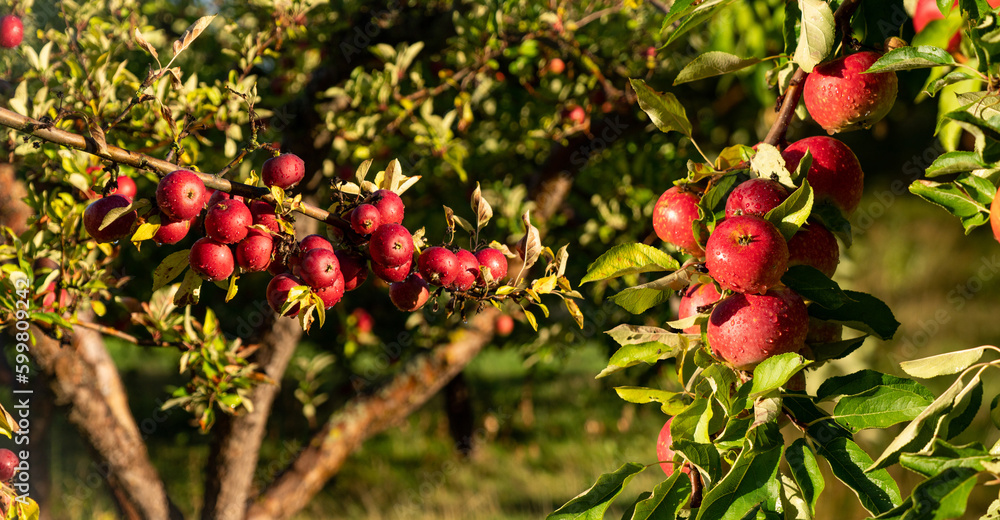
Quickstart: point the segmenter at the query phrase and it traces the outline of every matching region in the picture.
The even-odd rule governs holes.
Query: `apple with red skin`
[[[161,213],[160,216],[160,225],[152,239],[158,244],[175,244],[187,236],[192,224],[192,220],[178,220],[172,219]]]
[[[275,213],[275,206],[267,202],[258,200],[254,200],[250,203],[249,208],[252,218],[252,225],[261,225],[265,227],[273,233],[281,233],[281,228],[279,222],[279,218]]]
[[[477,279],[481,274],[479,269],[480,265],[479,261],[476,256],[471,251],[464,249],[460,249],[455,253],[458,264],[458,269],[455,278],[452,283],[452,288],[458,291],[467,291],[475,285]]]
[[[755,178],[744,182],[737,186],[728,196],[725,208],[725,216],[730,217],[747,214],[752,215],[763,216],[781,204],[789,195],[787,190],[779,183],[769,179]]]
[[[0,482],[8,482],[13,478],[20,461],[17,455],[11,450],[5,448],[0,450]]]
[[[273,157],[264,162],[261,173],[261,179],[266,186],[277,186],[283,189],[288,189],[295,186],[304,178],[305,172],[305,168],[304,161],[296,155],[288,153]]]
[[[919,33],[932,21],[946,18],[938,6],[936,0],[918,0],[913,17],[913,24],[915,33]],[[948,43],[947,48],[948,52],[953,53],[959,50],[961,39],[960,31],[956,31]],[[991,6],[995,2],[1000,6],[1000,0],[990,0]],[[958,0],[954,0],[957,6]]]
[[[990,223],[994,238],[1000,243],[1000,203],[998,203],[998,199],[1000,199],[1000,190],[999,188],[990,206]]]
[[[282,308],[287,301],[289,291],[296,286],[305,285],[302,280],[288,273],[282,273],[274,277],[268,284],[266,291],[266,299],[273,310],[280,315]],[[297,315],[299,311],[299,304],[295,304],[287,312],[284,316],[293,317]]]
[[[216,281],[228,278],[232,273],[235,267],[233,254],[229,246],[208,237],[204,237],[197,240],[192,246],[189,253],[189,263],[192,270],[208,281]]]
[[[586,112],[583,107],[577,105],[565,111],[564,115],[569,121],[575,125],[580,125],[585,123],[586,119]]]
[[[220,202],[230,200],[236,200],[245,203],[244,197],[237,195],[233,195],[224,191],[211,189],[209,192],[207,197],[207,201],[204,206],[205,209],[209,209]]]
[[[412,266],[412,260],[399,266],[393,267],[388,267],[372,262],[371,267],[372,273],[375,274],[378,278],[390,283],[403,281],[410,273]]]
[[[334,251],[338,259],[342,274],[345,280],[345,291],[350,291],[355,289],[364,283],[368,275],[367,260],[361,255],[345,250]]]
[[[389,291],[390,299],[396,307],[403,311],[411,312],[419,309],[426,303],[430,296],[428,283],[418,273],[412,273],[403,281],[390,284]]]
[[[515,323],[512,317],[502,313],[495,321],[495,330],[496,334],[502,337],[505,337],[511,334],[514,328]]]
[[[369,199],[369,203],[378,209],[380,216],[380,225],[391,224],[402,224],[405,210],[405,206],[401,198],[395,193],[389,190],[381,189],[374,192]]]
[[[308,251],[302,255],[300,270],[300,277],[306,284],[315,289],[331,286],[338,277],[343,278],[335,252],[320,248],[315,248]]]
[[[252,223],[253,218],[249,209],[244,203],[238,200],[229,200],[217,203],[209,208],[204,219],[204,223],[207,236],[225,244],[234,244],[244,239],[247,235],[249,227]]]
[[[333,282],[329,285],[318,289],[314,288],[314,293],[320,297],[324,304],[324,308],[328,310],[337,304],[343,296],[345,291],[344,288],[345,287],[343,275],[338,271]]]
[[[762,293],[780,282],[781,277],[787,269],[789,254],[787,245],[782,235],[774,225],[761,217],[749,215],[730,217],[717,225],[706,244],[706,266],[710,274],[722,288],[739,292]]]
[[[67,309],[71,303],[71,298],[67,289],[58,287],[57,283],[54,281],[49,283],[45,290],[39,293],[42,297],[41,310],[44,312],[54,312],[56,309],[63,310]]]
[[[801,297],[790,289],[783,287],[772,289],[761,295],[736,293],[718,303],[710,316],[707,332],[707,339],[715,355],[740,370],[749,370],[771,356],[792,352],[798,352],[804,345],[809,323],[807,308]]]
[[[369,242],[369,253],[373,261],[385,267],[397,267],[411,261],[414,250],[414,246],[411,234],[405,227],[399,224],[389,223],[382,225],[373,233]]]
[[[678,314],[678,320],[684,319],[699,314],[698,309],[718,302],[722,297],[713,283],[706,284],[693,284],[683,291],[679,305]],[[701,326],[696,324],[684,329],[683,332],[689,334],[701,334]]]
[[[17,47],[23,40],[23,24],[19,17],[12,15],[7,15],[0,18],[0,46],[8,49]]]
[[[807,77],[803,86],[802,97],[810,116],[825,130],[831,134],[843,131],[868,128],[880,120],[891,110],[897,94],[898,82],[895,72],[863,73],[882,56],[878,52],[862,51],[817,66]]]
[[[373,328],[374,320],[370,313],[364,309],[358,308],[351,312],[351,317],[354,319],[356,328],[362,333],[370,333]]]
[[[817,344],[837,342],[843,340],[843,326],[837,323],[810,317],[809,320],[807,336],[805,340],[807,344]]]
[[[325,249],[330,251],[334,251],[332,244],[325,238],[320,235],[315,234],[304,237],[299,244],[300,251],[305,252],[316,248]]]
[[[797,231],[788,242],[789,257],[788,266],[799,265],[811,265],[829,277],[833,277],[839,263],[839,246],[834,235],[821,224],[814,222],[809,222]]]
[[[862,197],[864,176],[860,163],[850,148],[840,141],[827,136],[813,136],[802,139],[791,144],[781,152],[789,171],[794,171],[808,149],[812,159],[807,175],[807,179],[813,191],[816,202],[829,201],[841,209],[845,216],[849,216],[859,205]]]
[[[497,284],[501,282],[507,275],[508,267],[508,263],[506,258],[502,252],[496,249],[487,247],[483,248],[476,252],[475,256],[480,265],[488,269],[493,279],[492,283]],[[477,282],[484,283],[481,271],[477,277]]]
[[[423,251],[418,257],[417,266],[419,271],[426,281],[434,285],[447,287],[451,285],[457,276],[460,268],[456,254],[441,246],[433,246]]]
[[[548,73],[557,75],[562,74],[565,70],[566,66],[564,61],[560,58],[553,58],[548,61],[544,70]]]
[[[249,234],[236,246],[236,261],[245,271],[252,272],[258,272],[266,270],[271,263],[271,257],[273,249],[273,241],[272,237],[260,232]]]
[[[351,212],[350,220],[352,229],[357,233],[361,235],[368,235],[375,231],[379,226],[381,217],[379,210],[374,205],[368,204],[361,204]]]
[[[679,186],[674,186],[662,193],[655,205],[653,211],[653,228],[660,239],[681,249],[697,257],[704,256],[704,251],[695,238],[693,232],[693,222],[700,218],[698,207],[700,195]]]
[[[657,441],[657,457],[660,462],[660,466],[667,476],[672,476],[675,470],[675,465],[670,462],[674,460],[675,451],[670,448],[672,444],[672,435],[670,431],[670,427],[673,418],[672,417],[666,421],[659,434]],[[690,475],[691,468],[685,466],[680,470],[684,473]]]
[[[134,180],[129,177],[121,174],[117,179],[117,187],[109,193],[123,196],[130,200],[133,200],[137,192],[137,188]]]
[[[205,187],[203,182],[194,172],[187,170],[175,170],[162,178],[157,186],[156,195],[157,204],[162,212],[171,218],[178,220],[190,220],[197,216],[203,207],[203,203],[205,195]]]
[[[128,207],[132,201],[121,195],[111,195],[96,200],[87,206],[84,212],[83,219],[84,226],[90,236],[100,243],[107,243],[131,236],[131,229],[137,217],[136,211],[132,210],[124,213],[118,217],[107,226],[100,230],[103,220],[112,209]]]

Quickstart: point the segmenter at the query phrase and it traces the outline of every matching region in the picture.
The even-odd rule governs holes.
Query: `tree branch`
[[[126,519],[179,519],[183,516],[168,499],[162,480],[150,461],[145,444],[128,407],[121,382],[99,335],[95,332],[80,330],[71,336],[72,346],[65,346],[36,326],[32,325],[30,330],[36,342],[32,348],[32,354],[39,368],[47,377],[57,405],[69,406],[68,418],[97,456],[97,463]]]
[[[784,140],[787,129],[793,117],[801,96],[802,86],[807,74],[803,69],[799,68],[795,72],[790,80],[790,84],[784,95],[777,119],[774,122],[763,142],[775,146],[780,142]]]
[[[288,470],[262,492],[247,514],[248,519],[256,520],[289,518],[304,507],[311,499],[340,468],[349,455],[366,439],[392,426],[421,406],[468,364],[493,337],[495,320],[499,312],[491,306],[471,320],[470,327],[461,330],[459,337],[453,341],[436,347],[428,353],[418,356],[386,385],[370,395],[360,395],[352,399],[338,412],[332,416],[304,450],[300,452]]]
[[[164,160],[109,145],[105,146],[103,150],[94,139],[56,128],[52,125],[0,108],[0,125],[58,145],[86,152],[106,160],[144,170],[153,171],[163,175],[172,171],[187,168]],[[274,199],[267,188],[250,186],[210,174],[196,172],[207,187],[249,198],[259,199],[274,203]],[[347,233],[353,233],[348,222],[336,215],[313,205],[303,204],[294,211],[336,227]]]

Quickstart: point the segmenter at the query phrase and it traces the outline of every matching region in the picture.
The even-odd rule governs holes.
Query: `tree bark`
[[[257,520],[289,518],[302,509],[341,467],[346,459],[368,438],[390,427],[424,404],[471,361],[493,337],[495,319],[499,312],[491,306],[469,321],[470,326],[462,330],[452,342],[437,346],[428,353],[416,357],[403,371],[374,393],[353,398],[339,411],[335,413],[297,456],[289,468],[264,490],[248,512],[247,519]]]
[[[124,518],[150,520],[183,518],[180,512],[168,499],[162,480],[150,461],[146,447],[124,398],[121,382],[99,335],[83,329],[77,329],[65,344],[47,335],[35,325],[30,330],[37,343],[31,348],[34,359],[48,380],[57,405],[68,406],[68,418],[94,453],[99,467]]]

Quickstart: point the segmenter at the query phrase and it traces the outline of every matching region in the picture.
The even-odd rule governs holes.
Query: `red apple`
[[[255,233],[249,235],[238,244],[236,250],[236,261],[245,271],[252,272],[257,272],[266,270],[271,263],[271,258],[273,247],[273,240],[271,236],[260,233]]]
[[[843,327],[841,324],[809,317],[808,330],[805,342],[809,344],[817,344],[837,342],[843,340]]]
[[[704,255],[704,251],[695,238],[693,232],[693,223],[700,218],[698,207],[700,196],[693,192],[678,186],[674,186],[665,191],[658,199],[653,210],[653,228],[660,239],[681,249],[695,256],[700,257]]]
[[[0,46],[10,49],[19,46],[23,39],[23,24],[19,17],[12,15],[7,15],[0,18]]]
[[[327,287],[333,284],[338,277],[343,278],[335,252],[320,248],[315,248],[308,251],[302,255],[300,270],[300,277],[306,284],[315,289]]]
[[[325,249],[331,251],[335,251],[328,239],[316,234],[306,236],[300,241],[299,246],[300,251],[305,252],[316,248]]]
[[[220,202],[224,201],[233,200],[239,201],[245,203],[244,197],[213,189],[210,193],[207,199],[209,201],[203,206],[207,209],[209,209]]]
[[[375,231],[380,226],[380,212],[374,205],[368,204],[361,204],[352,211],[350,219],[352,228],[355,232],[361,235],[368,235]]]
[[[12,479],[20,462],[18,456],[11,450],[5,448],[0,450],[0,481],[7,482]]]
[[[578,105],[564,111],[564,117],[568,120],[575,125],[580,125],[585,123],[587,115],[585,109]]]
[[[175,244],[186,237],[191,227],[192,220],[178,220],[172,219],[160,213],[160,226],[152,238],[158,245],[169,244]]]
[[[659,434],[657,441],[657,457],[660,462],[661,469],[665,472],[666,476],[671,476],[675,470],[675,465],[670,461],[674,461],[675,452],[670,447],[672,444],[672,435],[670,431],[670,427],[673,418],[672,417],[666,421]],[[687,467],[683,467],[681,471],[686,474],[690,474],[691,470]]]
[[[227,245],[214,240],[208,237],[203,237],[195,242],[189,252],[189,263],[192,270],[208,281],[216,281],[228,278],[234,270],[234,260],[232,252]]]
[[[544,70],[549,73],[557,75],[562,74],[565,70],[565,63],[562,59],[558,58],[554,58],[549,60]]]
[[[386,267],[397,267],[412,260],[414,246],[411,234],[405,227],[399,224],[390,223],[382,225],[373,233],[369,242],[369,252],[373,261]]]
[[[915,9],[913,17],[913,25],[916,33],[921,32],[931,21],[943,19],[945,18],[938,6],[936,0],[918,0]],[[952,53],[958,51],[961,40],[960,30],[956,32],[948,42],[947,50]],[[990,0],[990,5],[994,8],[993,2],[1000,6],[1000,0]],[[955,0],[956,6],[959,0]]]
[[[231,244],[239,242],[246,237],[253,218],[249,209],[243,202],[236,200],[230,200],[217,203],[209,207],[204,220],[206,235],[224,244]]]
[[[277,186],[283,189],[288,189],[295,186],[304,178],[305,172],[305,168],[303,160],[296,155],[288,153],[273,157],[264,162],[262,169],[261,176],[263,183],[267,186]]]
[[[458,271],[452,285],[455,290],[462,291],[467,291],[473,287],[480,275],[480,263],[476,256],[467,249],[461,249],[455,253],[458,261]]]
[[[802,93],[804,103],[811,117],[830,134],[858,129],[866,129],[883,118],[892,108],[897,94],[898,82],[895,72],[863,73],[882,56],[879,52],[863,51],[818,66],[807,76]]]
[[[412,267],[412,260],[399,266],[393,267],[386,267],[374,262],[371,265],[372,273],[376,275],[379,278],[387,282],[401,282],[409,275]]]
[[[478,250],[475,255],[480,266],[488,268],[493,279],[493,284],[499,284],[507,275],[508,267],[508,263],[506,258],[501,251],[489,247]],[[480,271],[477,281],[481,283],[484,282]]]
[[[346,250],[339,250],[335,252],[345,280],[345,291],[351,291],[362,285],[367,278],[368,274],[367,261],[363,256]]]
[[[833,234],[819,223],[809,222],[804,226],[788,241],[789,259],[788,263],[789,267],[795,265],[809,265],[819,270],[829,277],[833,277],[839,263],[839,246]]]
[[[744,214],[762,216],[782,203],[789,195],[787,190],[779,183],[770,179],[754,178],[739,184],[730,194],[726,202],[725,213],[726,217],[738,216]]]
[[[990,224],[995,239],[1000,243],[1000,201],[1000,190],[999,188],[990,206]]]
[[[678,315],[679,320],[684,319],[699,314],[698,309],[715,303],[723,298],[713,283],[706,284],[693,284],[686,289],[683,293],[679,304]],[[701,334],[701,325],[693,325],[684,329],[683,332],[689,334]]]
[[[117,179],[117,187],[109,193],[123,196],[131,201],[135,197],[137,190],[134,180],[127,176],[123,175],[119,175]]]
[[[342,298],[344,294],[344,279],[341,273],[338,271],[334,281],[329,285],[318,289],[314,289],[314,292],[323,300],[325,309],[329,309],[336,305]]]
[[[457,256],[452,252],[445,248],[440,246],[434,246],[423,251],[418,258],[418,269],[422,276],[431,284],[446,287],[452,284],[458,274],[459,268],[459,264]]]
[[[360,308],[356,308],[351,314],[356,324],[358,331],[362,333],[370,333],[373,328],[374,320],[370,313],[364,309]]]
[[[194,172],[187,170],[177,170],[167,174],[161,179],[157,187],[156,194],[157,203],[161,211],[171,218],[178,220],[191,220],[202,210],[205,193],[205,187],[202,181]]]
[[[269,283],[266,289],[266,299],[273,310],[280,315],[282,308],[287,301],[289,291],[296,286],[305,285],[299,278],[287,273],[283,273],[274,277]],[[293,317],[297,315],[299,311],[299,305],[295,304],[287,312],[284,316]]]
[[[404,217],[405,207],[401,198],[395,193],[389,190],[381,189],[374,192],[369,198],[369,203],[375,206],[378,210],[380,214],[380,225],[389,224],[401,224]]]
[[[497,335],[505,337],[511,334],[515,325],[513,318],[510,316],[502,313],[495,321],[495,330]]]
[[[428,284],[418,273],[412,273],[403,281],[390,284],[389,291],[390,298],[394,305],[401,310],[411,312],[419,309],[426,303],[430,296]]]
[[[739,292],[763,293],[769,288],[779,283],[782,276],[787,269],[789,254],[787,245],[782,235],[774,225],[760,217],[748,215],[730,217],[717,225],[706,244],[706,266],[710,274],[723,288]]]
[[[807,179],[814,192],[815,202],[829,201],[838,206],[848,217],[860,203],[863,191],[864,175],[858,160],[852,151],[843,143],[833,138],[825,136],[813,136],[792,143],[781,152],[789,170],[793,172],[808,149],[812,157],[812,162],[807,174]]]
[[[131,229],[137,217],[137,212],[133,210],[123,213],[103,229],[99,229],[105,217],[112,209],[128,207],[132,202],[122,195],[111,195],[96,200],[87,206],[84,212],[83,220],[84,226],[90,236],[100,243],[113,242],[123,238],[131,237]]]
[[[770,290],[762,295],[736,293],[717,304],[710,317],[707,332],[707,339],[715,355],[741,370],[749,370],[765,359],[775,355],[798,351],[804,346],[809,320],[807,309],[801,297],[789,289],[784,287]]]
[[[250,203],[249,209],[252,217],[252,225],[262,225],[268,229],[273,233],[281,233],[281,228],[279,222],[279,218],[275,213],[275,206],[267,202],[258,200],[255,200]]]

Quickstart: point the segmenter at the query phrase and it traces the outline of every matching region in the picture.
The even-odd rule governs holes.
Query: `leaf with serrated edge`
[[[814,201],[814,193],[807,180],[803,180],[802,185],[791,194],[787,199],[767,213],[764,218],[776,226],[786,240],[790,240],[807,220],[811,214]]]
[[[613,247],[588,266],[587,273],[579,284],[609,279],[627,275],[647,272],[677,270],[679,265],[676,259],[656,248],[645,244],[637,243],[633,244],[621,244]]]
[[[636,93],[640,107],[650,118],[653,123],[663,132],[677,131],[690,138],[692,134],[692,126],[683,107],[674,95],[668,92],[661,93],[651,89],[642,79],[630,79],[631,84]]]
[[[793,376],[812,362],[795,353],[786,353],[767,358],[755,367],[753,373],[751,396],[757,396],[784,386]]]
[[[785,165],[785,161],[780,152],[776,147],[767,143],[760,143],[757,147],[757,151],[750,163],[751,169],[758,177],[771,180],[778,182],[788,189],[795,190],[795,185],[791,176]]]
[[[675,518],[683,505],[687,502],[691,492],[691,483],[689,478],[685,473],[677,471],[666,480],[657,485],[653,490],[652,495],[636,504],[631,520],[649,520]]]
[[[813,450],[802,438],[796,440],[786,449],[785,457],[792,475],[800,490],[804,499],[808,502],[811,512],[815,512],[817,502],[825,487],[825,481]]]
[[[834,19],[832,10],[829,4],[822,0],[799,0],[799,7],[802,13],[800,33],[797,46],[794,55],[794,61],[807,72],[812,72],[815,66],[824,60],[833,48],[834,40]]]
[[[482,195],[480,184],[477,181],[476,186],[471,198],[471,202],[472,210],[477,214],[477,229],[480,229],[487,224],[494,214],[492,208]]]
[[[742,58],[732,54],[716,51],[710,51],[698,56],[682,69],[673,83],[675,85],[737,71],[760,62],[760,58]]]
[[[975,348],[941,354],[916,360],[900,362],[900,366],[902,370],[912,377],[921,378],[933,378],[938,376],[955,374],[963,371],[979,360],[986,349],[985,345]]]
[[[581,520],[585,518],[603,518],[605,512],[611,503],[615,499],[634,476],[645,469],[645,465],[634,463],[627,463],[613,473],[601,475],[593,486],[568,502],[554,512],[547,516],[545,520]]]
[[[180,38],[173,43],[174,59],[181,52],[187,48],[212,22],[216,15],[208,15],[200,18],[185,31]]]
[[[136,28],[135,26],[133,35],[135,40],[140,46],[155,58],[159,64],[158,58],[158,54],[156,50],[142,35],[137,26]]]
[[[690,349],[700,343],[701,335],[676,334],[671,338],[664,338],[668,342],[653,342],[622,346],[610,359],[607,367],[598,374],[595,378],[601,378],[623,369],[643,363],[651,365],[660,360],[677,356],[682,352]]]

